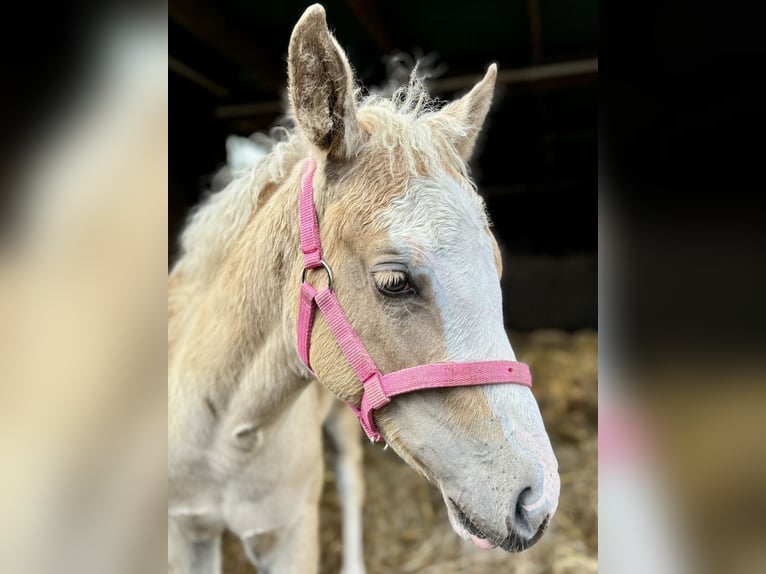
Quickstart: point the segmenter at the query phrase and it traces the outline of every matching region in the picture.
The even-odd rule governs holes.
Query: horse
[[[469,174],[468,163],[491,104],[497,72],[495,64],[467,94],[443,106],[432,100],[416,76],[391,97],[361,93],[346,54],[328,30],[324,8],[315,4],[306,10],[292,30],[287,60],[290,115],[295,124],[195,211],[182,232],[180,254],[168,278],[168,571],[211,574],[221,569],[221,534],[227,529],[241,539],[246,554],[260,572],[309,574],[318,570],[318,507],[323,473],[322,432],[324,427],[336,451],[336,472],[343,513],[343,574],[363,574],[361,509],[363,502],[362,454],[357,417],[370,438],[382,441],[440,490],[456,535],[480,547],[522,552],[542,537],[557,507],[560,483],[557,462],[532,391],[501,373],[464,383],[449,379],[456,363],[486,367],[517,365],[502,316],[500,253],[483,202]],[[366,350],[380,373],[404,373],[413,368],[442,376],[440,384],[426,381],[420,389],[365,406],[370,390],[348,358],[348,340],[337,336],[338,321],[319,313],[304,323],[304,294],[322,292],[335,299],[354,341]],[[309,189],[315,231],[324,255],[311,266],[306,263],[302,194]]]

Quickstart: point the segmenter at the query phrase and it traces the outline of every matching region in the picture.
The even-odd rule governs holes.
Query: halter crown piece
[[[382,438],[375,424],[373,415],[374,411],[388,404],[394,396],[425,389],[507,383],[532,387],[531,374],[527,364],[511,361],[451,362],[415,366],[384,375],[380,371],[354,330],[333,290],[331,269],[323,258],[316,211],[313,196],[313,181],[317,163],[310,158],[304,167],[299,200],[301,249],[304,257],[304,267],[300,292],[300,302],[298,320],[297,351],[304,365],[315,375],[309,360],[309,353],[314,315],[317,307],[323,314],[341,350],[365,388],[360,406],[349,405],[359,420],[363,429],[373,443]],[[317,290],[306,281],[306,271],[323,266],[328,276],[328,285]]]

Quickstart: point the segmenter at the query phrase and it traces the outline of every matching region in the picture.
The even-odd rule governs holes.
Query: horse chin
[[[462,539],[470,542],[480,549],[490,550],[496,548],[497,544],[488,539],[481,536],[477,533],[475,534],[469,531],[469,527],[476,532],[476,528],[469,526],[462,511],[460,511],[452,500],[442,491],[443,498],[448,511],[448,515],[450,523],[453,529]]]

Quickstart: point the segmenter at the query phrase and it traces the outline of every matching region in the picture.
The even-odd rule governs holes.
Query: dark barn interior
[[[597,149],[598,14],[596,1],[514,0],[477,0],[473,2],[409,2],[402,0],[324,0],[329,25],[350,58],[359,81],[368,88],[382,85],[387,79],[386,57],[399,52],[427,60],[433,72],[428,85],[432,95],[447,101],[469,90],[493,61],[499,66],[498,84],[482,140],[472,162],[472,172],[487,203],[504,258],[504,317],[518,358],[530,364],[535,378],[535,392],[558,459],[562,482],[561,502],[549,536],[523,555],[508,555],[499,550],[484,553],[460,541],[450,528],[437,492],[389,451],[365,444],[368,497],[365,507],[365,553],[368,572],[472,573],[507,572],[597,572],[596,417],[597,413]],[[231,133],[245,136],[269,128],[284,113],[287,47],[292,27],[309,3],[291,0],[269,3],[241,0],[170,0],[169,9],[170,142],[169,147],[169,261],[176,255],[175,239],[189,209],[202,198],[226,158],[225,140]],[[334,476],[327,468],[322,510],[322,572],[338,572],[340,558],[338,500],[333,491]],[[225,572],[252,572],[233,538],[226,542]]]

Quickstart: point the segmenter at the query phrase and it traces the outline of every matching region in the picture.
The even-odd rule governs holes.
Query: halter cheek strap
[[[374,411],[388,404],[394,396],[425,389],[509,383],[532,387],[530,368],[524,363],[509,361],[451,362],[416,366],[384,375],[379,370],[347,318],[333,290],[331,269],[323,259],[317,216],[313,198],[313,184],[316,162],[310,158],[304,167],[299,201],[301,249],[304,257],[304,268],[300,294],[297,343],[298,354],[305,366],[315,375],[310,363],[310,346],[314,315],[317,308],[321,311],[342,352],[363,385],[364,391],[359,407],[349,404],[368,437],[375,443],[382,438],[375,424]],[[318,290],[306,281],[306,270],[323,267],[327,273],[328,284]]]

